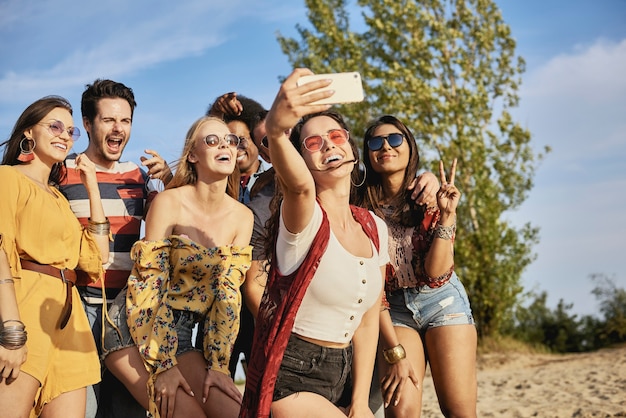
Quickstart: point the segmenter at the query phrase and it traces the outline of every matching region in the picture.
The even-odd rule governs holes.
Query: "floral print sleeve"
[[[239,329],[239,312],[241,305],[240,287],[250,266],[252,247],[223,246],[212,248],[206,248],[184,237],[172,236],[167,239],[156,241],[138,241],[132,248],[131,257],[134,261],[134,267],[128,281],[127,304],[128,323],[132,336],[149,371],[155,375],[176,365],[177,337],[174,327],[172,310],[183,310],[196,313],[202,320],[204,355],[210,369],[227,374],[231,351]]]

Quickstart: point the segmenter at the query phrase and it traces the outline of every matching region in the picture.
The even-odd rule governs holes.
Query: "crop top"
[[[322,257],[316,272],[307,289],[295,319],[293,332],[299,335],[324,341],[339,343],[346,343],[351,340],[362,319],[363,314],[377,302],[383,286],[383,280],[380,267],[389,263],[387,227],[383,220],[372,213],[377,226],[382,253],[378,253],[374,244],[371,244],[373,257],[367,258],[354,256],[342,246],[331,230],[327,249]],[[317,202],[310,222],[301,233],[293,234],[286,229],[282,217],[282,208],[276,249],[278,268],[283,276],[292,273],[303,261],[322,222],[322,209]]]

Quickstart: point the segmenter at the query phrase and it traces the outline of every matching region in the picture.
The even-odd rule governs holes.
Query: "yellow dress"
[[[64,283],[56,278],[21,268],[19,258],[30,260],[60,268],[80,269],[88,273],[92,280],[97,280],[103,272],[100,252],[90,233],[84,230],[71,210],[69,203],[61,193],[53,188],[54,195],[46,192],[23,174],[11,166],[0,166],[0,246],[7,255],[11,269],[21,319],[28,333],[26,362],[21,366],[21,370],[37,379],[41,384],[31,416],[39,415],[44,404],[61,394],[96,383],[100,380],[100,366],[96,346],[76,287],[72,292],[72,314],[64,330],[56,326],[65,302],[66,292]]]
[[[240,287],[251,264],[252,246],[225,246],[206,248],[183,236],[171,236],[166,239],[155,241],[137,241],[131,250],[134,267],[129,278],[126,302],[128,326],[151,377],[148,382],[148,391],[150,402],[150,412],[158,418],[158,413],[154,399],[154,382],[158,374],[176,365],[176,353],[178,346],[177,334],[174,328],[172,310],[183,310],[195,313],[202,318],[201,327],[204,331],[203,340],[204,355],[209,368],[228,375],[228,367],[233,345],[238,334],[241,303]]]

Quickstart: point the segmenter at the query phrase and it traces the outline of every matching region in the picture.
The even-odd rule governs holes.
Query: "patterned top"
[[[149,393],[153,393],[153,384],[157,375],[177,364],[175,355],[178,347],[178,341],[173,321],[173,309],[193,312],[202,318],[204,356],[210,369],[229,375],[228,365],[233,345],[239,330],[239,313],[241,305],[240,287],[250,266],[252,247],[225,246],[206,248],[182,236],[171,236],[165,239],[156,241],[139,241],[131,248],[131,257],[135,263],[128,281],[127,304],[128,326],[151,377],[148,385]]]
[[[389,249],[391,269],[387,268],[386,287],[386,292],[390,292],[404,288],[416,288],[426,286],[433,288],[438,288],[448,282],[454,270],[454,264],[444,274],[435,278],[429,277],[426,273],[424,265],[428,252],[432,244],[436,227],[440,218],[439,209],[425,211],[423,221],[417,226],[405,226],[386,217],[389,235]],[[382,209],[384,215],[388,217],[393,212],[393,208],[385,205]]]

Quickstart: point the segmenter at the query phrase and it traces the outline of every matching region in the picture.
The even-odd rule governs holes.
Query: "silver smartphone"
[[[312,103],[310,104],[335,104],[359,102],[364,100],[364,94],[361,77],[358,72],[345,72],[341,73],[318,74],[305,76],[298,78],[297,85],[300,86],[313,81],[323,79],[330,79],[334,81],[326,88],[318,91],[333,90],[336,91],[332,96]]]

